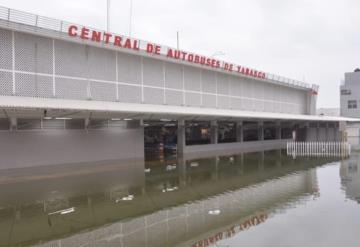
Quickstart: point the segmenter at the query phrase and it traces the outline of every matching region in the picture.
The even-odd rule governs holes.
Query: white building
[[[6,8],[0,6],[0,140],[0,155],[5,163],[11,167],[26,164],[45,165],[60,160],[71,163],[110,159],[144,158],[144,128],[150,126],[147,121],[171,122],[177,126],[177,149],[179,154],[194,152],[269,146],[274,148],[283,146],[291,136],[291,131],[296,131],[299,140],[339,140],[339,122],[346,119],[316,116],[316,102],[318,87],[258,70],[200,55],[79,25]],[[234,136],[222,141],[225,134],[219,135],[218,129],[228,129]],[[14,150],[23,150],[22,156],[14,161]],[[188,140],[204,136],[205,140]]]
[[[354,72],[349,72],[345,73],[345,79],[343,83],[340,87],[340,112],[341,116],[357,118],[360,118],[360,70],[355,68]]]

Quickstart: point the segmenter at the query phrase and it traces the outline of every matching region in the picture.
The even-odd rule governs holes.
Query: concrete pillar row
[[[177,136],[177,151],[178,155],[182,155],[184,154],[184,150],[186,145],[186,131],[185,122],[184,120],[180,120],[178,121]]]
[[[236,123],[236,141],[239,142],[243,142],[243,123],[244,122],[240,121]]]
[[[210,126],[210,131],[211,137],[210,135],[211,140],[211,144],[217,144],[218,142],[218,128],[217,121],[215,120],[213,121],[211,121]]]

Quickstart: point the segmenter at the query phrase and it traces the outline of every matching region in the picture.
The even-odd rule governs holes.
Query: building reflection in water
[[[347,199],[348,198],[354,200],[359,203],[360,203],[360,153],[355,152],[350,155],[349,159],[341,161],[340,172],[341,181],[342,185],[342,189],[345,191]]]
[[[330,158],[316,159],[291,159],[278,150],[263,152],[187,160],[165,159],[161,162],[157,161],[125,163],[105,162],[101,164],[69,165],[9,171],[3,171],[0,180],[0,246],[18,245],[57,246],[206,246],[260,224],[265,223],[268,218],[296,205],[319,195],[314,167],[330,162]]]

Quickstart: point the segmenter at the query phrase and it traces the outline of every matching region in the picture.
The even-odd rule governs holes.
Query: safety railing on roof
[[[47,17],[42,16],[1,6],[0,7],[0,21],[3,20],[4,21],[21,24],[28,26],[31,30],[31,31],[44,33],[45,30],[58,32],[61,34],[58,36],[64,36],[67,34],[69,26],[73,25],[75,24],[69,22]],[[278,84],[282,84],[289,85],[301,88],[312,89],[310,90],[318,92],[318,86],[314,84],[311,85],[307,83],[277,75],[269,73],[266,73],[266,78],[264,79],[274,82]],[[151,43],[150,42],[139,40],[140,44],[140,49],[144,49],[147,43]],[[105,31],[94,28],[90,29],[103,32]],[[225,61],[219,61],[224,65]],[[77,26],[83,26],[82,24]]]

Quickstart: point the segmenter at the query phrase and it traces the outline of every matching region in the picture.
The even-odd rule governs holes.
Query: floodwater
[[[196,247],[215,246],[219,247],[232,246],[360,246],[360,155],[354,152],[349,159],[339,161],[335,158],[297,158],[287,157],[284,151],[274,150],[262,152],[200,158],[189,160],[163,157],[145,162],[135,161],[123,163],[114,161],[94,164],[74,164],[0,171],[0,246],[41,246],[45,247],[90,246],[182,246]]]

